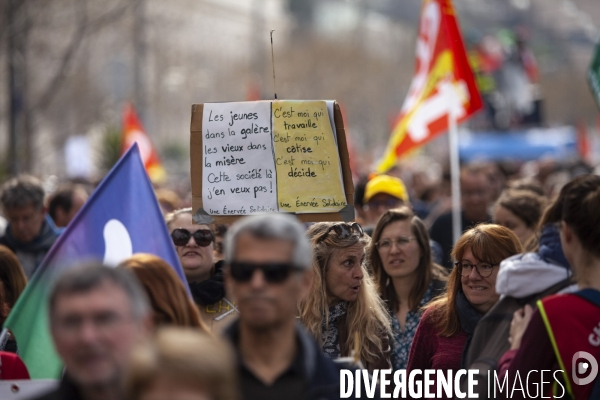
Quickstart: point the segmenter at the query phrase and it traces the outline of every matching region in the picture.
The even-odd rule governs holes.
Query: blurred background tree
[[[421,4],[420,0],[204,0],[5,0],[0,9],[0,155],[11,173],[22,171],[63,176],[67,173],[63,148],[69,136],[85,135],[93,148],[103,147],[104,132],[119,132],[123,103],[133,101],[147,131],[163,155],[170,159],[167,168],[179,176],[189,171],[189,139],[190,105],[195,103],[273,98],[268,30],[274,29],[278,95],[285,99],[336,99],[343,106],[349,137],[355,148],[361,149],[359,165],[367,171],[372,161],[380,156],[389,136],[391,122],[400,110],[414,72],[416,32]],[[600,32],[594,22],[600,20],[600,3],[596,0],[454,0],[464,38],[496,37],[500,31],[526,28],[528,45],[537,59],[542,110],[547,125],[583,123],[595,129],[598,113],[583,77]],[[100,176],[107,165],[102,157],[94,162]],[[171,159],[177,145],[185,150]]]

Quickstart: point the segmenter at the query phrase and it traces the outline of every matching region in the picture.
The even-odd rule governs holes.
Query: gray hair
[[[234,223],[227,233],[224,244],[225,250],[225,258],[228,263],[234,261],[234,256],[236,252],[236,244],[239,236],[246,233],[256,238],[265,239],[284,240],[294,244],[294,252],[292,258],[292,262],[295,266],[307,269],[311,269],[312,254],[312,250],[303,226],[298,221],[294,216],[283,214],[261,214],[246,217]]]
[[[123,290],[129,299],[133,316],[136,320],[140,320],[150,313],[150,304],[146,293],[137,279],[131,272],[125,269],[108,267],[96,261],[97,262],[90,262],[62,273],[55,282],[51,290],[49,300],[49,311],[51,316],[53,314],[58,296],[62,295],[87,293],[100,286],[105,282],[109,282]]]
[[[28,175],[21,175],[12,179],[3,184],[1,190],[0,200],[5,210],[17,208],[32,205],[37,209],[42,209],[44,202],[44,190],[40,181],[35,177]]]

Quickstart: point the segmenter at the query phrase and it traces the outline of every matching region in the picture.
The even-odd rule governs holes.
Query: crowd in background
[[[188,195],[163,187],[155,191],[187,282],[187,288],[167,262],[152,254],[135,254],[113,269],[91,262],[63,274],[51,289],[49,308],[52,337],[66,368],[58,388],[40,399],[211,399],[340,398],[340,369],[349,367],[369,370],[479,369],[480,382],[487,382],[487,375],[560,369],[578,330],[563,327],[600,315],[600,303],[594,303],[600,289],[600,177],[584,164],[561,165],[549,161],[528,164],[519,170],[499,163],[474,163],[461,167],[461,238],[453,243],[449,175],[421,163],[401,164],[386,174],[358,179],[355,188],[356,222],[326,222],[302,225],[290,215],[265,215],[242,218],[232,225],[194,224]],[[2,209],[0,244],[0,317],[3,322],[52,245],[90,196],[93,186],[87,183],[65,183],[46,194],[43,182],[27,175],[3,182],[0,194]],[[0,345],[1,379],[28,379],[28,371],[18,356],[19,338],[9,335]],[[595,382],[580,386],[571,385],[572,375],[560,376],[572,398],[590,398]],[[587,349],[599,360],[599,350]]]

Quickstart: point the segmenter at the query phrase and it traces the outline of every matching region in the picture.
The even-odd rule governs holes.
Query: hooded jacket
[[[569,278],[572,274],[570,268],[550,263],[545,260],[537,253],[524,253],[508,258],[501,263],[496,282],[496,291],[503,297],[508,296],[516,298],[524,298],[535,294],[541,292],[554,285]]]
[[[510,257],[501,263],[496,282],[496,290],[502,297],[508,296],[520,299],[528,297],[544,291],[560,282],[568,279],[573,274],[570,266],[563,253],[558,229],[551,224],[543,228],[539,243],[539,251],[535,253],[525,253]]]
[[[24,272],[29,280],[46,255],[60,234],[61,230],[55,227],[51,219],[48,216],[43,223],[40,232],[36,238],[29,242],[22,242],[16,239],[12,233],[10,224],[8,225],[4,236],[0,237],[0,244],[4,245],[13,251],[19,260]]]
[[[572,283],[572,270],[562,251],[558,229],[552,225],[547,225],[542,231],[539,241],[539,251],[535,253],[526,253],[513,256],[501,262],[496,281],[496,291],[502,297],[478,323],[470,346],[468,350],[465,364],[466,368],[480,370],[475,377],[478,381],[476,393],[479,399],[488,399],[487,382],[488,376],[492,370],[496,370],[498,362],[504,353],[509,347],[508,339],[513,313],[528,303],[534,307],[537,300],[552,294],[574,290]]]

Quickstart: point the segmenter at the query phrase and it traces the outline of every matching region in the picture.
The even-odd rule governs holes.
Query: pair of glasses
[[[231,277],[236,281],[241,283],[248,282],[252,279],[254,273],[258,268],[262,271],[265,281],[269,283],[282,283],[288,278],[293,271],[300,271],[301,269],[289,263],[261,263],[239,262],[232,262],[230,265],[230,269]]]
[[[456,262],[454,267],[461,268],[461,277],[468,277],[471,273],[474,268],[481,277],[489,277],[492,273],[495,266],[500,264],[490,264],[484,263],[476,265],[477,264],[473,264],[466,262]]]
[[[416,237],[412,236],[406,237],[401,236],[394,239],[384,239],[374,244],[378,249],[383,251],[387,251],[391,250],[394,244],[395,244],[397,248],[403,248],[407,245],[413,240],[416,240]]]
[[[316,242],[319,243],[327,237],[331,231],[334,231],[340,239],[344,239],[348,238],[353,235],[355,235],[360,238],[365,234],[360,224],[354,222],[349,224],[347,223],[340,223],[330,226],[327,231],[320,236]]]
[[[199,229],[192,233],[188,230],[183,228],[177,228],[172,231],[171,236],[173,243],[177,246],[185,246],[189,241],[190,237],[193,237],[197,245],[201,247],[206,247],[210,245],[214,240],[214,235],[210,230],[206,229]]]

